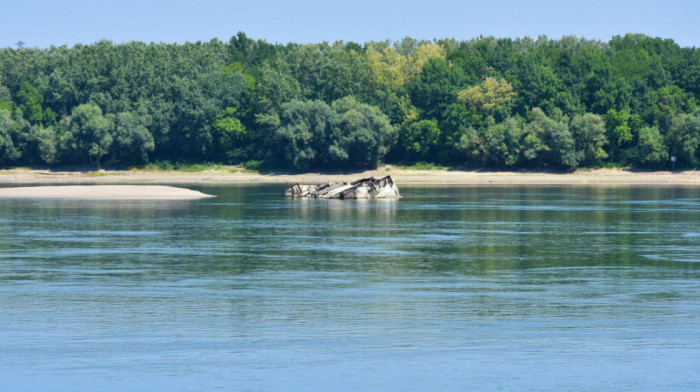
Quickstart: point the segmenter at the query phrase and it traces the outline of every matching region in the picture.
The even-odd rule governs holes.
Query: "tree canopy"
[[[230,40],[174,44],[132,42],[118,45],[108,41],[70,47],[0,49],[0,165],[136,165],[154,161],[244,163],[251,160],[279,170],[328,170],[372,168],[383,162],[404,163],[428,162],[474,168],[550,168],[563,170],[614,164],[656,169],[669,167],[669,156],[676,156],[678,168],[700,168],[700,49],[680,47],[671,40],[630,34],[603,42],[571,37],[553,40],[544,37],[519,39],[483,37],[465,41],[449,40],[420,41],[413,39],[361,43],[271,44],[239,33]]]

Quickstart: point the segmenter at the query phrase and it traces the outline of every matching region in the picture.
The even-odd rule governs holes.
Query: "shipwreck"
[[[372,177],[360,179],[350,183],[342,182],[337,182],[320,185],[311,185],[295,184],[286,188],[285,196],[289,198],[309,198],[332,199],[369,199],[392,198],[400,198],[400,192],[390,175],[379,179]]]

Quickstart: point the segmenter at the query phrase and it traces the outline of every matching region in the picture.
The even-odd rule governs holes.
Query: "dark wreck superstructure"
[[[379,179],[372,177],[360,179],[350,183],[342,182],[337,182],[320,185],[310,185],[294,184],[286,189],[285,196],[289,198],[306,198],[339,199],[369,199],[392,198],[400,198],[400,192],[390,175]]]

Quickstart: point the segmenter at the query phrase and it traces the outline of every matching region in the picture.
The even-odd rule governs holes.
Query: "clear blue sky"
[[[329,0],[195,0],[184,2],[173,0],[125,0],[105,2],[97,0],[0,0],[0,47],[14,47],[17,41],[24,41],[28,47],[72,46],[78,43],[89,44],[104,38],[119,43],[133,41],[178,43],[216,38],[226,41],[240,30],[253,38],[262,38],[272,43],[333,41],[340,40],[362,43],[371,40],[397,40],[407,36],[422,39],[445,38],[468,39],[480,36],[515,37],[546,35],[556,39],[570,35],[606,41],[614,36],[631,32],[672,39],[682,46],[700,47],[700,0],[577,0],[535,0],[527,1],[505,0],[390,0],[347,0],[340,2]]]

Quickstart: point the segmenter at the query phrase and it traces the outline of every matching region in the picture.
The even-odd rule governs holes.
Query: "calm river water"
[[[0,391],[696,391],[700,390],[700,188],[474,187],[401,187],[405,197],[397,201],[284,200],[282,186],[226,186],[192,186],[219,198],[190,202],[152,202],[0,200]]]

